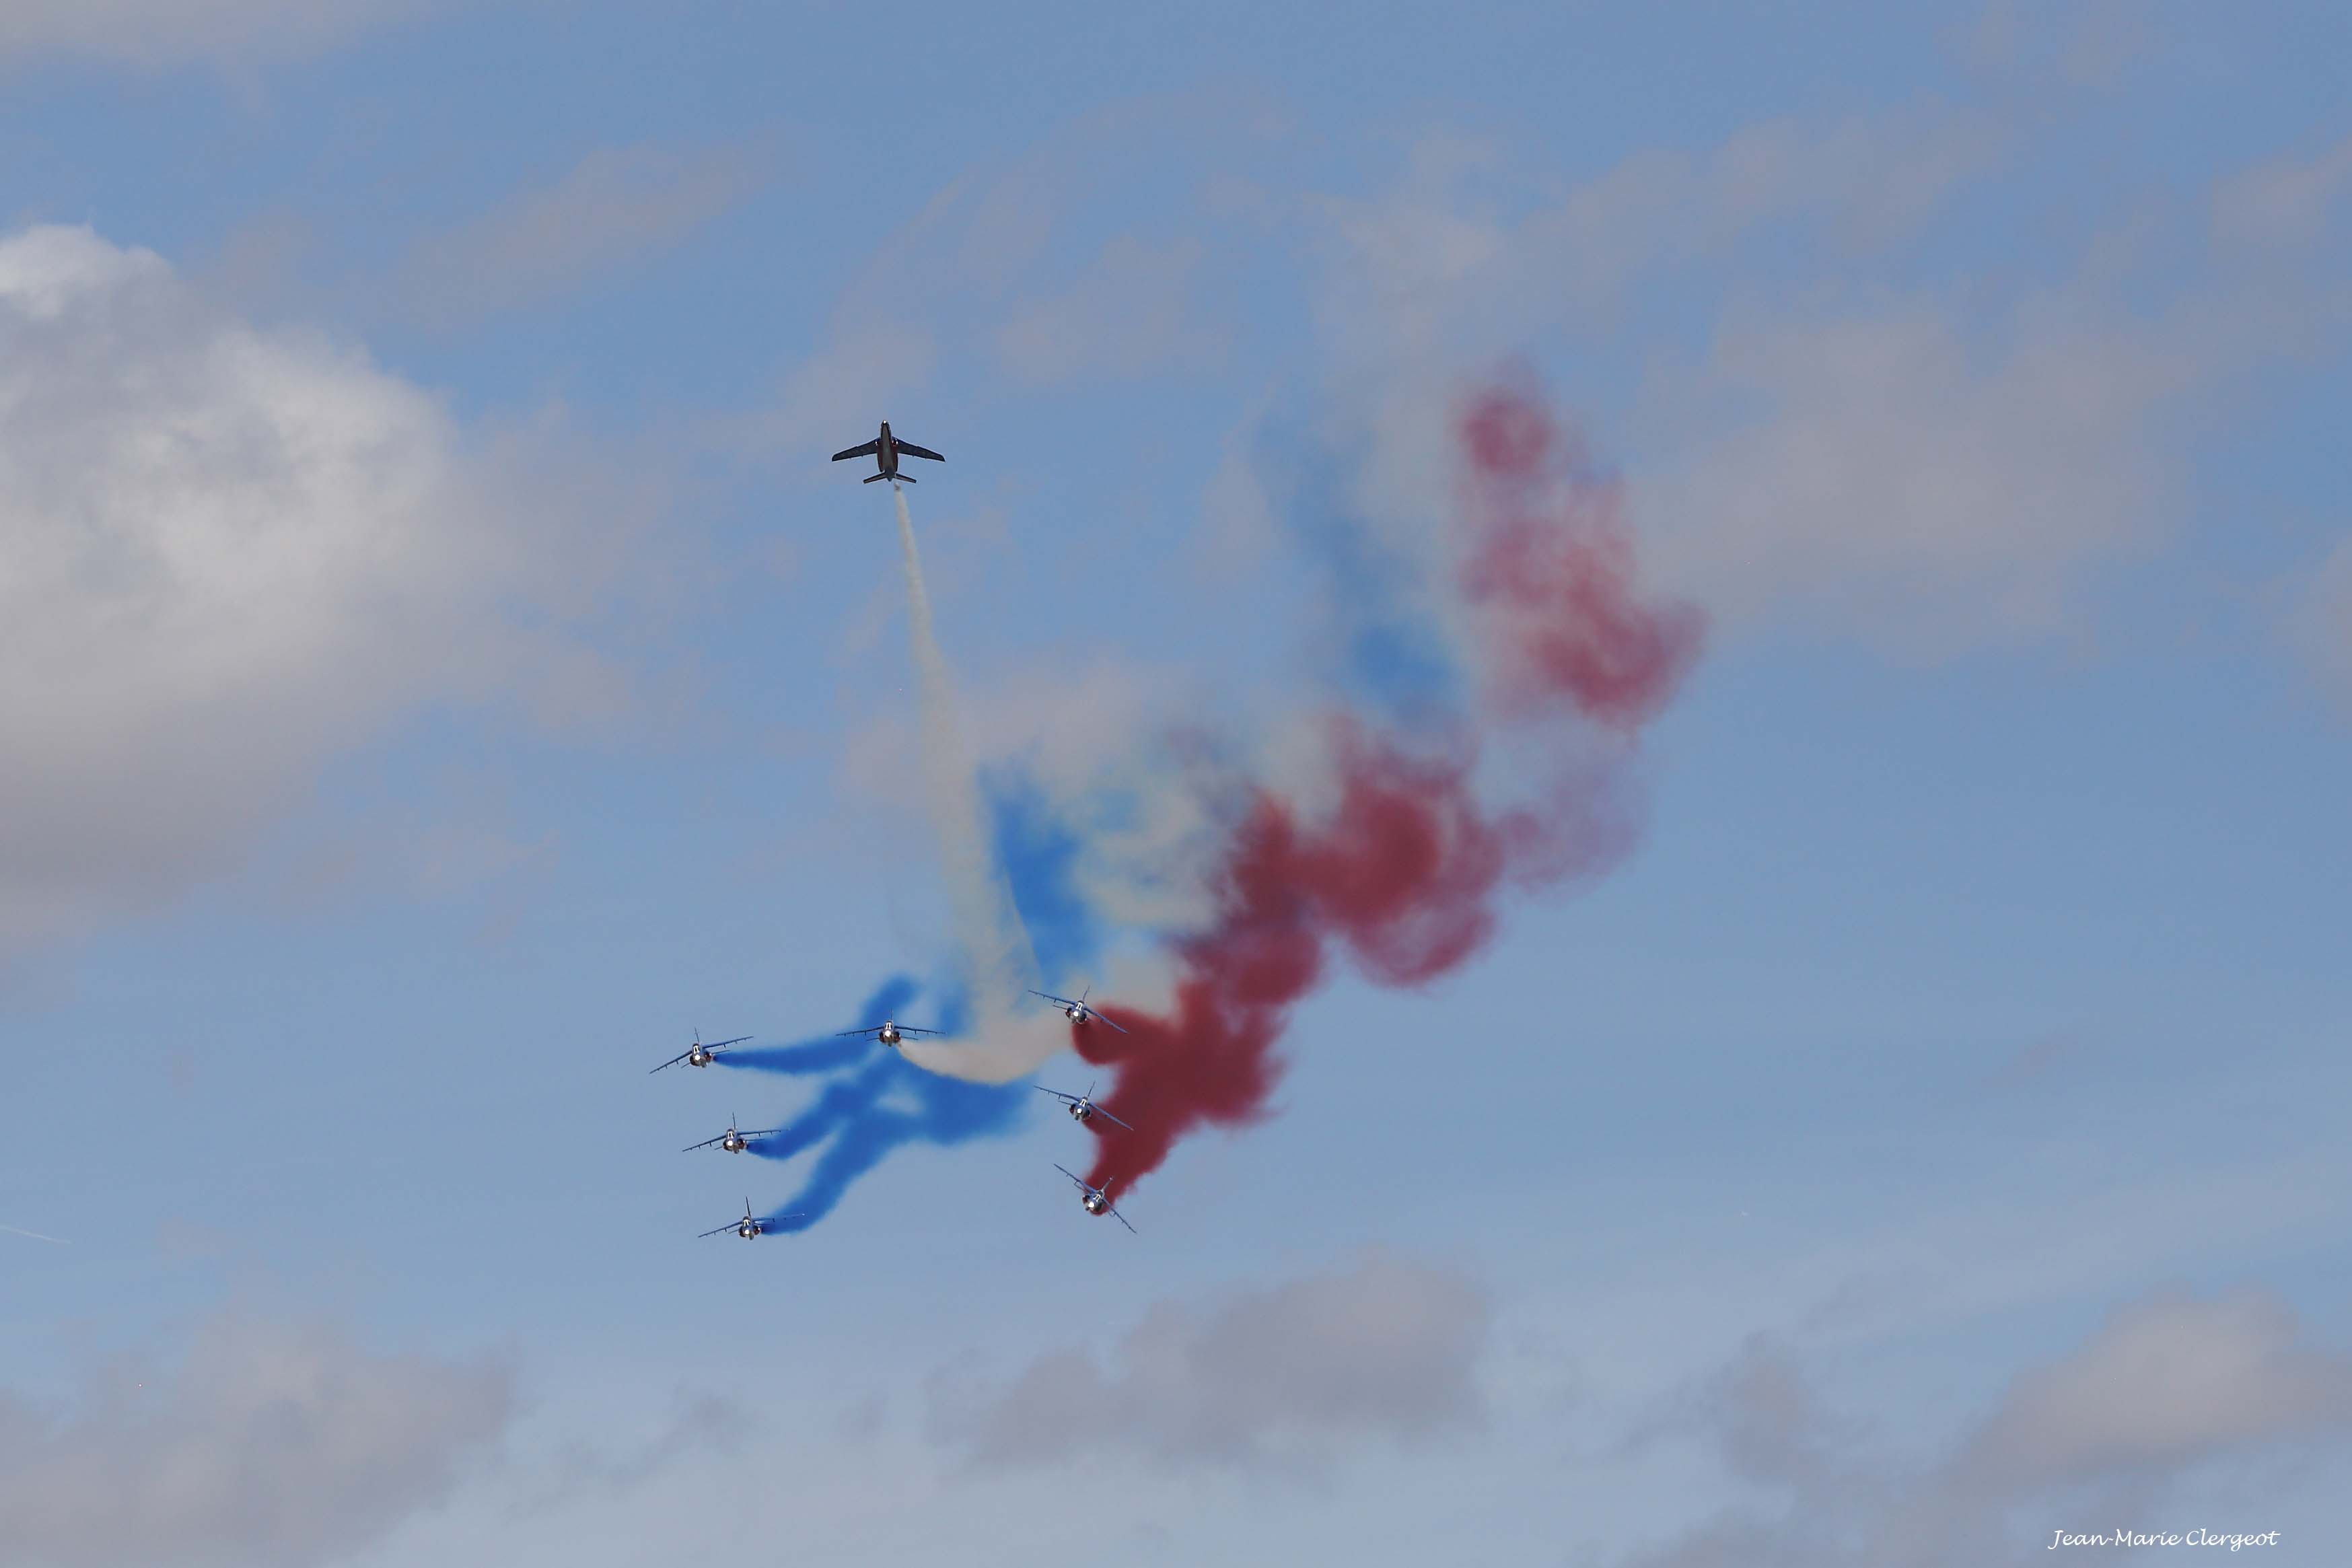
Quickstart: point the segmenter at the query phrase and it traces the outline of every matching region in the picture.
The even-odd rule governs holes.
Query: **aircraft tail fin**
[[[879,473],[867,477],[860,482],[864,483],[871,483],[892,477],[887,474]]]

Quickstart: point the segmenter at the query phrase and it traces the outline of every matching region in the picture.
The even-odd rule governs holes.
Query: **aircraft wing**
[[[750,1040],[753,1037],[740,1037],[732,1039],[715,1043],[706,1048],[712,1051],[718,1051]]]
[[[899,453],[942,462],[946,459],[940,454],[924,447],[894,437],[894,444]]]
[[[1138,1234],[1133,1227],[1116,1208],[1112,1207],[1108,1210],[1112,1216],[1119,1219],[1121,1224],[1129,1229],[1131,1234]]]
[[[713,1236],[734,1231],[741,1222],[736,1221],[703,1233],[699,1233],[697,1238],[704,1238]]]
[[[1063,1006],[1073,1006],[1078,1005],[1067,999],[1033,989],[1029,991],[1030,994],[1036,995]]]
[[[682,1053],[653,1069],[649,1069],[649,1073],[658,1071],[685,1060],[687,1057],[693,1053],[690,1049],[688,1052]]]
[[[1052,1089],[1041,1085],[1033,1085],[1038,1091],[1046,1093],[1065,1102],[1076,1104],[1077,1097],[1069,1096],[1066,1092]]]
[[[1055,1163],[1054,1167],[1083,1190],[1089,1193],[1093,1190],[1079,1178],[1070,1172]]]
[[[1094,1018],[1105,1024],[1116,1031],[1123,1034],[1129,1032],[1122,1026],[1118,1025],[1097,1009],[1089,1009]]]
[[[688,1147],[681,1152],[693,1152],[722,1142],[727,1135],[722,1134]]]
[[[935,1029],[913,1027],[905,1026],[898,1026],[898,1032],[903,1036],[938,1036],[942,1032]]]
[[[1129,1131],[1134,1131],[1130,1124],[1125,1122],[1097,1104],[1094,1108],[1096,1113]]]
[[[747,1141],[756,1139],[772,1136],[782,1131],[782,1128],[775,1129],[751,1131],[743,1131],[739,1134]]]
[[[879,1026],[841,1032],[833,1037],[847,1037],[879,1035]]]
[[[878,452],[878,439],[835,453],[831,460],[836,461],[875,455]],[[901,450],[908,449],[904,443],[898,443]]]

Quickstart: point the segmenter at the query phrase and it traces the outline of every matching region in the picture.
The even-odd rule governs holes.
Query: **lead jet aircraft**
[[[943,462],[945,458],[939,453],[895,437],[887,422],[883,421],[876,440],[835,454],[832,460],[838,461],[869,456],[877,458],[878,472],[861,482],[869,483],[887,479],[894,482],[915,483],[914,478],[899,472],[898,457],[906,455]]]

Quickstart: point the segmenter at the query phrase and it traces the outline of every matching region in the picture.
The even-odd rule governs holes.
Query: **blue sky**
[[[114,25],[42,3],[0,24],[0,525],[14,756],[0,882],[0,1528],[33,1563],[632,1563],[722,1550],[787,1561],[1977,1564],[2107,1525],[2284,1532],[2272,1561],[2331,1563],[2352,1379],[2343,1045],[2352,1026],[2352,519],[2346,514],[2352,23],[2336,7],[1644,8],[902,8],[126,1]],[[798,1170],[681,1148],[726,1124],[778,1125],[814,1091],[784,1077],[644,1072],[700,1031],[783,1042],[845,1026],[885,977],[942,973],[951,923],[916,763],[917,701],[887,501],[824,460],[884,419],[951,459],[909,495],[968,735],[1060,785],[1114,765],[1145,780],[1174,720],[1273,737],[1339,680],[1331,531],[1410,563],[1450,498],[1444,416],[1460,388],[1507,362],[1533,367],[1619,472],[1654,580],[1709,613],[1706,656],[1641,751],[1639,850],[1574,898],[1520,898],[1475,963],[1420,993],[1337,977],[1299,1011],[1275,1121],[1186,1142],[1133,1200],[1139,1237],[1084,1222],[1054,1174],[1088,1139],[1041,1102],[1008,1136],[895,1152],[812,1231],[749,1247],[693,1233],[791,1196]]]

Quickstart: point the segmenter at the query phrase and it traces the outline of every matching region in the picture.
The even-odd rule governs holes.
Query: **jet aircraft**
[[[1098,1020],[1117,1031],[1123,1033],[1128,1032],[1089,1005],[1086,999],[1090,991],[1090,985],[1084,990],[1079,999],[1073,1000],[1034,990],[1029,993],[1055,1004],[1073,1025],[1083,1026]]]
[[[1112,1205],[1108,1195],[1108,1189],[1117,1177],[1108,1178],[1100,1189],[1091,1186],[1075,1174],[1056,1163],[1055,1168],[1074,1183],[1082,1192],[1082,1206],[1088,1215],[1098,1216],[1108,1214],[1116,1218],[1134,1235],[1134,1227]]]
[[[753,1239],[765,1233],[766,1222],[753,1216],[751,1205],[747,1196],[745,1213],[740,1220],[699,1234],[698,1239],[731,1231],[744,1239]],[[795,1213],[776,1217],[788,1219],[800,1216]]]
[[[894,482],[915,483],[914,478],[900,472],[898,459],[902,454],[943,462],[945,458],[939,453],[895,437],[887,422],[883,421],[876,440],[835,453],[832,460],[838,461],[867,456],[876,457],[878,472],[862,481],[866,484],[887,479]]]
[[[694,1045],[687,1051],[648,1071],[656,1072],[681,1063],[698,1068],[707,1067],[716,1057],[730,1047],[750,1040],[753,1037],[741,1037],[707,1046],[699,1042],[698,1029]]]
[[[1133,1131],[1132,1127],[1091,1100],[1091,1083],[1087,1094],[1075,1097],[1061,1091],[1034,1085],[1040,1092],[1045,1092],[1065,1102],[1067,1114],[1084,1125],[1097,1115],[1129,1131]]]
[[[688,1147],[681,1152],[693,1152],[716,1145],[730,1152],[743,1152],[751,1139],[771,1136],[782,1129],[760,1130],[747,1132],[737,1130],[734,1118],[730,1112],[730,1127],[725,1133]]]
[[[940,1030],[897,1026],[894,1021],[887,1019],[881,1026],[868,1026],[842,1032],[835,1037],[848,1037],[869,1035],[886,1047],[898,1047],[908,1036],[934,1036],[940,1034]]]

